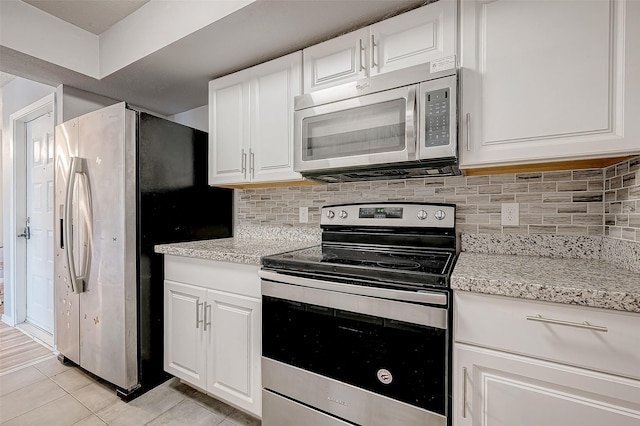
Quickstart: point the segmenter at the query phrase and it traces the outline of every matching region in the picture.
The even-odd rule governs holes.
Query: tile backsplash
[[[537,234],[606,236],[615,239],[640,242],[640,156],[603,169],[593,169],[476,176],[460,176],[417,179],[267,188],[238,190],[237,215],[238,224],[251,225],[319,227],[320,207],[325,205],[345,202],[406,201],[455,203],[457,207],[457,227],[459,233],[514,234]],[[500,225],[501,203],[520,203],[520,225],[513,227]],[[298,207],[309,207],[309,224],[299,224]]]

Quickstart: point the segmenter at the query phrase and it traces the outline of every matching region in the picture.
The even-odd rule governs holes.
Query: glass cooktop
[[[359,246],[332,244],[330,245],[321,245],[264,257],[262,259],[262,267],[285,273],[315,277],[320,279],[326,277],[367,281],[371,285],[385,286],[381,282],[385,282],[393,288],[398,284],[421,287],[439,286],[448,287],[449,276],[455,260],[455,254],[451,252],[412,247],[403,247]]]

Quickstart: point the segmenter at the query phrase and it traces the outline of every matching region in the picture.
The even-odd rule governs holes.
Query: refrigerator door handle
[[[89,186],[89,181],[86,172],[84,159],[77,157],[71,157],[71,162],[68,175],[65,199],[63,237],[66,242],[66,261],[71,281],[72,290],[76,293],[84,292],[85,276],[90,260],[89,258],[90,248],[92,244],[91,196]],[[87,209],[84,213],[87,230],[88,240],[83,246],[85,247],[83,270],[83,274],[79,275],[76,272],[76,266],[74,256],[72,230],[73,194],[78,175],[83,175],[84,179],[85,197],[87,205]]]

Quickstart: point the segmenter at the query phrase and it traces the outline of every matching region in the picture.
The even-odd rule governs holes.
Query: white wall
[[[208,105],[203,105],[205,106],[200,107],[167,117],[168,119],[181,124],[185,125],[207,132],[209,131],[208,126]]]
[[[117,100],[98,95],[68,86],[60,85],[56,91],[56,125],[63,123],[71,119],[116,103],[121,102]]]

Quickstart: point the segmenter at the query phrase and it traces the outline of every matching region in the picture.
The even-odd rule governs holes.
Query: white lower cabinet
[[[454,351],[455,367],[454,400],[454,425],[459,426],[624,426],[638,426],[640,422],[640,385],[639,381],[516,355],[457,343]]]
[[[613,311],[463,292],[456,292],[454,298],[453,401],[453,426],[640,426],[640,342],[637,331],[640,324],[640,315],[617,311]]]
[[[204,260],[165,255],[164,308],[165,339],[164,346],[164,367],[166,371],[209,394],[257,417],[261,417],[261,393],[260,366],[261,344],[261,315],[260,282],[257,274],[258,266]]]

